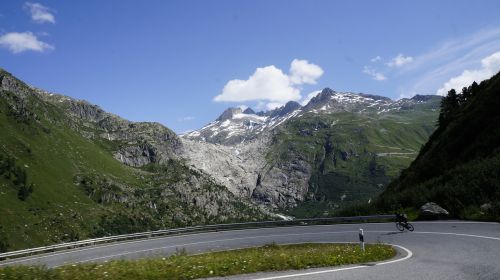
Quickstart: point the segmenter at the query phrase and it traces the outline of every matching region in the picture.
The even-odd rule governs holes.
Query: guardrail
[[[0,253],[0,260],[50,252],[61,250],[94,245],[104,243],[154,237],[188,233],[208,231],[232,230],[244,228],[257,228],[304,225],[338,223],[347,222],[394,219],[396,215],[373,215],[369,216],[340,217],[326,218],[318,218],[304,219],[288,220],[270,221],[254,222],[207,225],[179,228],[161,230],[137,233],[120,235],[71,242],[51,245],[47,246],[14,251],[4,253]]]

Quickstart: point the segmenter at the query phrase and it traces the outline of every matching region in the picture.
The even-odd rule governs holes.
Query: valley
[[[264,112],[255,112],[251,109],[230,108],[214,121],[199,130],[179,136],[159,123],[131,122],[87,102],[28,86],[5,71],[1,71],[1,108],[0,112],[2,169],[0,205],[2,214],[0,234],[4,250],[9,250],[93,237],[199,224],[270,219],[280,219],[283,215],[295,217],[331,216],[344,207],[356,203],[370,203],[401,170],[408,166],[434,129],[441,97],[422,96],[394,101],[384,97],[363,94],[341,93],[326,88],[304,106],[292,101],[277,109]]]

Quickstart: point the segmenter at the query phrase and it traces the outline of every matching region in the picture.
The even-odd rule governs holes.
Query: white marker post
[[[365,252],[364,236],[364,234],[363,229],[360,229],[359,232],[359,236],[360,246],[363,253]]]

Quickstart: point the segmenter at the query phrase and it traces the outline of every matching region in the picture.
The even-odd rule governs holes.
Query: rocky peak
[[[380,100],[381,101],[392,102],[392,100],[390,98],[382,96],[375,95],[369,94],[359,93],[360,96],[367,98],[372,99],[376,101]]]
[[[244,110],[243,113],[246,114],[256,114],[255,111],[250,108],[248,108]]]
[[[281,117],[286,115],[302,107],[301,106],[298,102],[293,101],[289,101],[283,106],[272,111],[270,115],[271,117],[272,118],[277,117]]]
[[[0,90],[4,90],[8,91],[15,92],[19,97],[24,98],[28,95],[30,91],[29,86],[28,86],[23,82],[19,80],[13,76],[8,72],[0,68]]]
[[[235,114],[240,114],[242,113],[242,109],[240,108],[228,108],[215,120],[218,121],[222,121],[220,122],[227,120],[232,119]]]
[[[418,95],[418,94],[416,95],[410,99],[418,102],[419,101],[424,101],[424,102],[429,100],[433,98],[434,97],[436,96],[434,95]]]
[[[337,93],[333,90],[329,88],[324,88],[319,94],[312,98],[308,104],[306,105],[310,106],[309,105],[313,106],[317,104],[321,104],[329,101],[334,94],[336,94]]]

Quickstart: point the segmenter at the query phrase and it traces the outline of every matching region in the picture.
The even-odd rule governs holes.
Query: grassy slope
[[[419,109],[384,115],[368,114],[342,113],[327,115],[319,115],[311,114],[289,122],[276,136],[275,147],[267,158],[271,161],[286,161],[295,156],[300,155],[313,165],[313,172],[310,182],[310,192],[314,199],[307,201],[297,208],[291,211],[291,214],[300,217],[322,215],[324,211],[330,213],[334,210],[361,201],[365,202],[379,194],[390,180],[397,177],[402,169],[406,168],[415,157],[417,152],[434,129],[437,113],[435,109],[437,101],[432,104],[417,105]],[[399,155],[386,153],[407,153]]]
[[[16,164],[24,167],[28,175],[28,182],[34,183],[34,192],[24,201],[17,199],[17,191],[5,180],[2,186],[2,192],[0,196],[0,211],[2,215],[1,223],[3,230],[13,248],[21,246],[32,246],[50,243],[65,239],[64,235],[73,231],[83,237],[90,231],[99,214],[103,209],[86,195],[82,189],[75,186],[74,175],[82,173],[98,173],[119,179],[123,182],[134,185],[139,181],[135,176],[136,172],[113,159],[110,153],[77,134],[64,125],[54,125],[43,118],[39,124],[30,120],[24,122],[9,114],[9,110],[3,99],[0,99],[0,129],[3,133],[0,138],[1,152],[16,159]],[[39,105],[44,105],[52,118],[65,119],[60,111],[49,104],[41,104],[39,100],[29,100],[34,109]],[[43,115],[42,111],[34,111],[39,115]]]
[[[412,207],[417,208],[429,201],[434,201],[450,211],[453,216],[463,218],[500,220],[500,116],[498,109],[500,105],[500,73],[489,80],[482,82],[472,98],[468,102],[461,106],[448,125],[439,127],[424,147],[415,161],[402,174],[399,178],[390,184],[387,190],[382,195],[379,203],[382,208]],[[490,204],[490,209],[479,209],[482,204]]]
[[[13,183],[12,174],[8,172],[0,177],[0,250],[11,250],[104,235],[197,224],[263,218],[262,213],[234,198],[228,190],[218,185],[208,176],[190,168],[179,161],[171,161],[168,166],[151,166],[141,169],[125,166],[113,158],[112,152],[120,143],[101,139],[89,140],[75,130],[76,123],[66,116],[63,109],[44,101],[24,85],[19,91],[27,91],[26,98],[20,98],[21,94],[0,90],[0,155],[14,158],[16,166],[27,172],[28,184],[33,184],[35,190],[23,201],[18,198],[18,186]],[[194,197],[205,200],[195,205]],[[225,213],[214,214],[214,208]],[[4,71],[1,75],[10,75]]]

